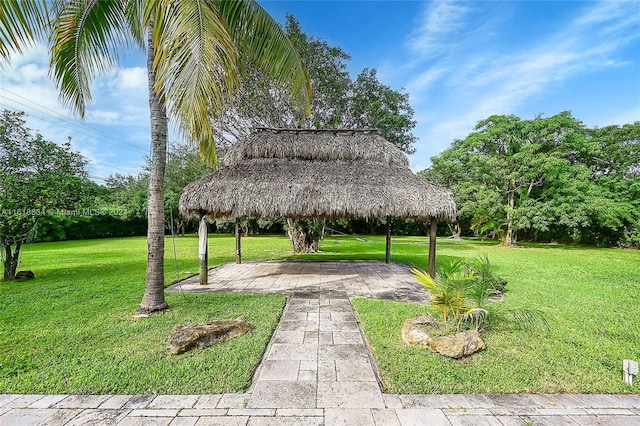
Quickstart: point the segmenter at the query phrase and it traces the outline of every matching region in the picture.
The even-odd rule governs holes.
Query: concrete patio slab
[[[355,408],[347,409],[339,409],[333,408],[325,410],[325,425],[345,426],[350,425],[375,426],[375,421],[370,409],[359,409]]]
[[[396,426],[400,426],[400,422],[398,418],[395,410],[386,408],[388,409],[371,409],[372,414],[374,419],[374,423],[377,425]]]
[[[418,283],[410,272],[410,266],[402,264],[387,264],[380,262],[360,261],[310,262],[276,261],[272,262],[249,262],[241,264],[225,264],[208,271],[208,285],[200,286],[198,276],[192,277],[168,287],[166,291],[227,292],[244,292],[257,294],[280,293],[300,298],[331,299],[345,299],[353,297],[364,297],[413,302],[427,302],[427,294],[422,285]],[[331,310],[337,313],[341,310]]]
[[[26,426],[37,425],[44,423],[44,421],[56,413],[56,409],[11,409],[0,416],[0,425],[6,426],[13,425],[18,425],[18,424]]]
[[[399,421],[402,426],[421,426],[425,425],[436,426],[451,426],[450,422],[441,410],[436,409],[414,408],[408,408],[410,409],[395,410]]]
[[[78,426],[89,425],[104,426],[117,424],[128,415],[128,410],[113,410],[91,409],[85,409],[75,416],[74,416],[67,422],[58,423],[67,426]]]
[[[298,373],[300,369],[300,364],[305,361],[289,360],[281,360],[267,359],[262,364],[260,370],[259,380],[263,380],[268,381],[273,380],[294,381],[298,380]]]
[[[385,408],[384,402],[378,384],[374,382],[337,382],[319,382],[317,388],[317,406],[324,408],[361,408],[365,407],[370,408]]]
[[[60,401],[53,406],[55,408],[84,408],[93,409],[97,408],[111,396],[108,395],[70,395]]]
[[[171,408],[178,409],[189,408],[193,407],[198,400],[199,396],[195,395],[158,395],[148,404],[148,408],[152,409],[157,408]]]
[[[328,424],[324,422],[324,417],[303,417],[294,416],[292,417],[253,417],[249,419],[248,426],[322,426]]]
[[[43,395],[15,395],[18,397],[1,406],[4,408],[25,408],[36,402],[44,397]]]

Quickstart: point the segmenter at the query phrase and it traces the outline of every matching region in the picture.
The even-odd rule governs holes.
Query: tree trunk
[[[505,237],[503,241],[503,245],[508,246],[513,246],[513,213],[515,205],[515,182],[511,181],[509,190],[507,193],[508,201],[508,205],[506,214],[507,218],[507,229]]]
[[[451,233],[451,238],[456,241],[461,241],[461,229],[460,225],[458,221],[456,221],[455,224],[448,224],[449,229]]]
[[[4,275],[3,278],[4,281],[12,281],[15,277],[17,269],[22,241],[16,241],[16,248],[12,254],[11,245],[12,244],[6,243],[5,246]]]
[[[199,243],[199,255],[198,253],[199,261],[199,279],[200,285],[208,285],[208,230],[207,219],[204,214],[200,220],[198,231]]]
[[[321,232],[319,236],[316,228],[318,225],[308,220],[295,220],[287,217],[288,233],[294,253],[313,253],[318,251]]]
[[[157,93],[155,87],[155,72],[153,66],[155,52],[152,40],[152,25],[148,30],[148,54],[147,59],[152,151],[151,173],[149,184],[148,213],[148,256],[145,292],[138,310],[141,313],[149,313],[161,311],[168,308],[164,295],[164,215],[163,184],[165,171],[167,138],[167,116],[164,101]]]
[[[376,219],[371,218],[368,222],[369,232],[370,235],[375,235],[376,233]]]
[[[242,239],[241,228],[241,222],[240,218],[236,218],[235,230],[236,252],[236,264],[241,264],[242,262],[241,237]]]

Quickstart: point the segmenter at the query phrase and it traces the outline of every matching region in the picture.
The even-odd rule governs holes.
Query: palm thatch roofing
[[[387,141],[374,130],[343,130],[273,129],[261,128],[230,148],[224,159],[225,167],[188,185],[182,193],[179,204],[180,213],[188,217],[285,217],[298,218],[325,217],[329,218],[342,217],[376,218],[386,216],[413,218],[433,218],[454,220],[457,214],[455,203],[449,191],[416,175],[410,170],[407,158],[396,146]]]

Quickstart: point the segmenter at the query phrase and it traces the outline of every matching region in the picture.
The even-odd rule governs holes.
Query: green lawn
[[[508,281],[504,309],[530,308],[542,311],[549,322],[549,328],[520,328],[509,323],[497,323],[483,335],[488,349],[464,361],[450,360],[422,349],[403,345],[400,332],[403,320],[426,310],[422,306],[372,300],[356,299],[355,304],[359,319],[371,344],[383,377],[385,390],[394,393],[424,393],[533,392],[640,393],[640,386],[629,387],[622,381],[622,360],[626,358],[640,360],[640,252],[615,249],[602,249],[547,245],[529,245],[523,248],[505,248],[477,241],[456,242],[448,240],[438,240],[438,263],[457,257],[472,258],[486,252],[498,274]],[[397,245],[394,260],[426,266],[420,246]]]
[[[0,393],[214,393],[245,390],[281,313],[286,298],[279,296],[255,296],[231,294],[167,294],[170,311],[144,320],[130,318],[141,299],[144,285],[146,240],[142,238],[114,239],[32,244],[24,249],[21,268],[35,271],[36,281],[0,283]],[[523,329],[499,322],[483,336],[489,348],[465,361],[448,360],[421,349],[404,346],[399,333],[403,321],[426,308],[419,305],[359,299],[354,303],[378,362],[387,392],[406,393],[518,392],[640,392],[638,385],[630,389],[621,379],[622,358],[640,359],[640,251],[536,245],[515,249],[501,248],[490,242],[438,240],[438,264],[457,257],[471,258],[486,252],[500,275],[509,281],[504,307],[514,309],[522,307],[543,310],[550,324],[549,329]],[[175,325],[225,318],[235,318],[243,314],[255,327],[248,335],[219,346],[178,356],[170,356],[164,346],[169,332]],[[335,237],[322,242],[323,253],[295,257],[314,260],[361,259],[384,260],[384,238],[376,237],[361,241],[351,237]],[[167,284],[197,271],[197,238],[189,236],[176,239],[177,263],[174,259],[172,239],[167,237],[166,264]],[[290,245],[285,237],[262,236],[243,239],[243,257],[246,261],[290,258]],[[425,238],[405,237],[394,239],[392,261],[427,267]],[[210,236],[210,266],[234,260],[233,236]]]
[[[227,294],[167,294],[170,311],[145,319],[134,319],[129,315],[136,310],[143,293],[146,262],[146,238],[127,238],[32,244],[24,248],[20,268],[34,270],[36,280],[0,284],[0,393],[165,393],[176,394],[215,393],[244,390],[250,383],[251,376],[282,313],[286,297]],[[170,355],[165,346],[169,332],[174,326],[216,319],[234,319],[243,314],[254,327],[248,334],[219,346],[175,356]],[[197,271],[197,237],[176,238],[178,266],[176,274],[172,240],[167,237],[166,264],[167,282],[175,281],[177,276],[189,271]],[[258,238],[253,238],[244,252],[246,259],[280,257],[289,254],[286,238]],[[211,265],[234,259],[233,237],[213,235],[210,239]]]

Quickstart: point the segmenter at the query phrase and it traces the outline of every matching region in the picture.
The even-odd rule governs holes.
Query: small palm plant
[[[459,322],[474,320],[477,327],[482,319],[489,313],[476,302],[474,289],[475,280],[472,272],[463,260],[454,260],[440,269],[434,278],[423,271],[414,268],[412,272],[416,277],[418,281],[422,283],[430,293],[431,308],[440,313],[444,321],[453,320]]]
[[[440,314],[445,322],[452,320],[458,328],[462,326],[480,329],[487,327],[489,322],[494,320],[505,321],[521,326],[531,326],[538,325],[548,329],[548,324],[542,312],[531,309],[521,309],[511,310],[504,308],[499,308],[494,302],[499,299],[507,283],[493,272],[489,259],[486,254],[470,262],[460,259],[453,260],[439,269],[434,279],[424,271],[415,268],[411,271],[430,293],[431,309]]]

